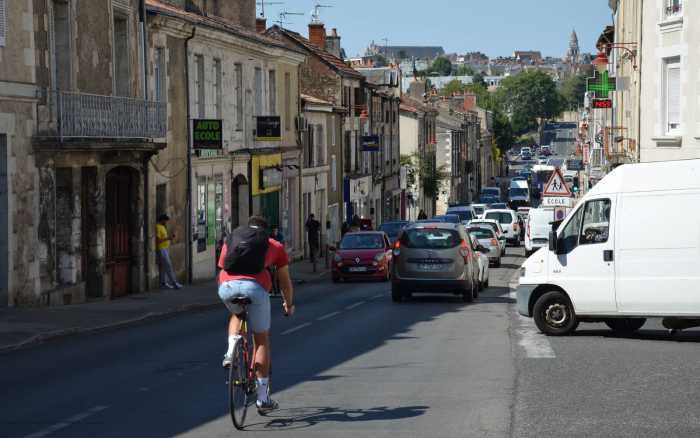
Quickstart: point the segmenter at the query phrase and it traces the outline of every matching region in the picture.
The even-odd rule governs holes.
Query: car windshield
[[[478,227],[474,228],[469,228],[469,231],[470,235],[475,237],[478,239],[490,239],[494,237],[494,234],[492,230],[484,228]]]
[[[452,211],[448,209],[448,215],[456,215],[459,217],[460,221],[468,221],[472,219],[473,219],[472,213],[471,210],[464,210],[456,211],[452,210]]]
[[[382,236],[379,234],[352,234],[350,235],[346,235],[342,240],[340,244],[340,249],[380,249],[384,247],[384,242]]]
[[[511,188],[509,191],[509,195],[512,196],[527,196],[527,190],[522,188]]]
[[[484,210],[485,212],[485,207],[481,206],[474,206],[473,208],[476,214],[479,215],[483,214]]]
[[[507,205],[504,203],[494,203],[490,205],[490,208],[495,209],[503,209],[507,208]],[[489,219],[491,218],[486,218]]]
[[[488,212],[485,216],[486,219],[496,220],[497,221],[501,224],[508,224],[512,223],[513,219],[510,213],[504,212]]]
[[[383,224],[379,227],[379,231],[381,231],[385,232],[388,236],[392,237],[396,237],[404,226],[405,226],[405,223],[385,223],[387,224]]]
[[[498,196],[499,194],[499,190],[496,188],[483,188],[482,191],[482,195],[487,196]]]
[[[408,229],[402,236],[401,241],[401,245],[407,248],[426,249],[447,249],[456,247],[462,242],[458,231],[448,229],[428,228]]]
[[[435,216],[434,219],[449,223],[459,223],[461,222],[461,218],[455,213],[450,213],[450,214]]]

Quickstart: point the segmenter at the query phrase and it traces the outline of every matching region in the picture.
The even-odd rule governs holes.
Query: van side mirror
[[[549,236],[549,250],[552,252],[556,253],[558,249],[558,240],[557,235],[555,231],[550,231]]]

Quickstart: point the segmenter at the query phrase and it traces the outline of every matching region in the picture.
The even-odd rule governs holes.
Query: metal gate
[[[8,304],[8,207],[8,190],[7,167],[7,138],[5,134],[0,134],[0,307],[6,307]]]
[[[106,180],[106,260],[107,268],[111,270],[112,280],[112,298],[120,297],[130,293],[130,274],[132,259],[131,242],[132,202],[132,172],[126,168],[116,168],[108,173]]]

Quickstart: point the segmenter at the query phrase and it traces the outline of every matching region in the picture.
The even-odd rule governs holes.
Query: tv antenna
[[[279,18],[275,22],[279,24],[280,26],[284,26],[286,24],[291,24],[290,22],[286,21],[287,17],[290,16],[302,16],[306,15],[303,13],[289,12],[285,10],[284,10],[280,12],[279,13]]]
[[[283,2],[272,2],[264,0],[261,0],[256,3],[261,9],[260,17],[265,17],[265,6],[268,5],[268,6],[273,5],[282,5],[285,3]]]
[[[331,8],[334,6],[317,3],[314,6],[313,10],[311,11],[311,15],[312,19],[311,22],[315,24],[319,24],[321,23],[320,14],[320,10],[324,8]]]

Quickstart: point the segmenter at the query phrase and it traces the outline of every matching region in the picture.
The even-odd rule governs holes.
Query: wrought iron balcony
[[[163,102],[158,102],[126,97],[101,95],[51,90],[47,93],[48,120],[40,120],[39,136],[56,136],[62,139],[81,138],[129,139],[152,138],[165,138],[167,131],[167,105]]]

